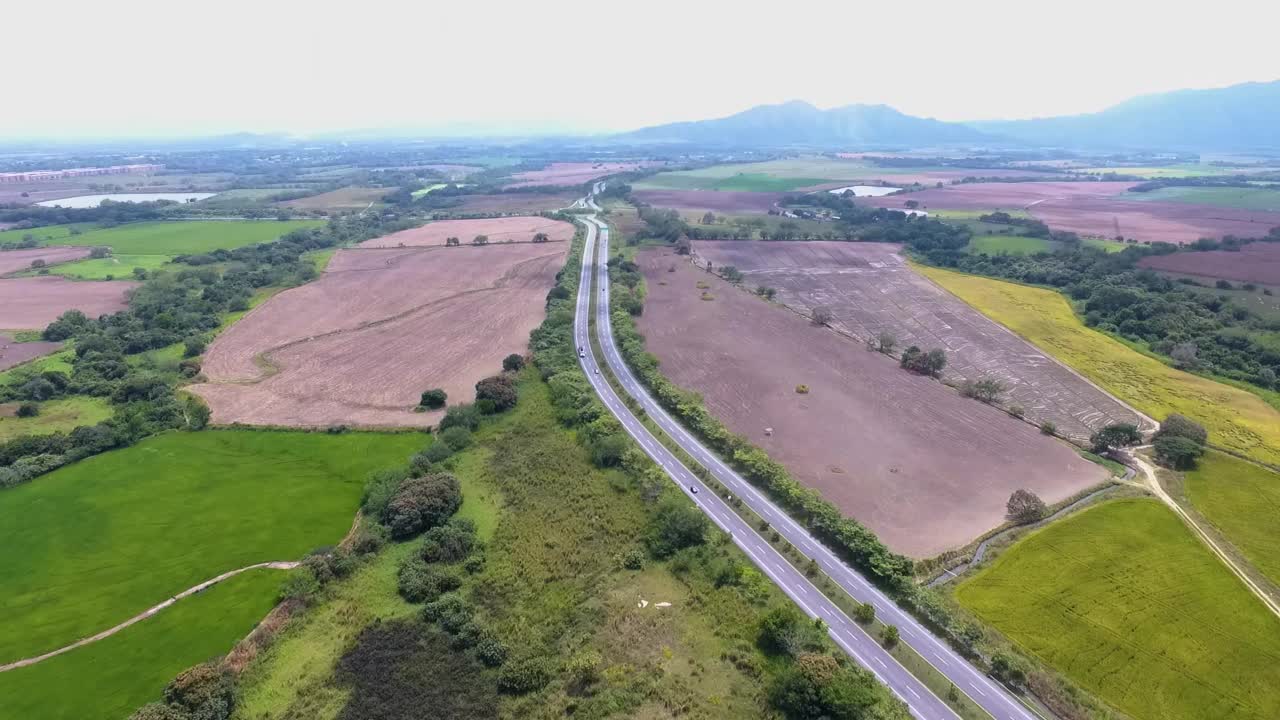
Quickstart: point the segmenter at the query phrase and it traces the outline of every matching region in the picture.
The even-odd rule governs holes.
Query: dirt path
[[[1232,558],[1213,539],[1162,487],[1151,464],[1134,453],[1128,453],[1128,457],[1141,472],[1144,480],[1139,484],[1153,494],[1181,517],[1184,522],[1197,534],[1202,541],[1264,604],[1274,614],[1280,618],[1280,604],[1246,574]]]
[[[292,561],[275,561],[256,564],[227,572],[185,590],[157,605],[111,628],[63,647],[38,656],[23,659],[0,666],[0,673],[15,669],[32,665],[109,637],[128,627],[154,615],[180,600],[200,592],[220,582],[247,571],[261,568],[287,570],[295,569],[301,563]]]

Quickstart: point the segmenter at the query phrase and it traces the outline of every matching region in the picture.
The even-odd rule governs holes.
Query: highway
[[[871,672],[909,706],[914,717],[924,720],[952,720],[959,718],[948,706],[894,660],[892,656],[826,597],[745,521],[651,434],[629,409],[601,373],[588,336],[592,269],[597,270],[602,281],[597,320],[597,331],[608,329],[607,242],[607,230],[591,217],[582,219],[587,231],[574,325],[575,343],[584,351],[580,361],[586,376],[606,407],[620,422],[626,431],[700,509],[722,530],[730,534],[735,544],[810,617],[824,620],[831,638],[859,664]],[[603,332],[600,337],[606,356],[617,357],[615,349],[610,351],[611,335]],[[598,256],[594,253],[598,236],[603,238]]]
[[[694,474],[648,432],[596,371],[599,367],[588,339],[589,272],[594,266],[598,288],[596,330],[604,360],[621,385],[663,432],[793,545],[813,559],[822,571],[856,600],[874,605],[878,620],[899,627],[901,641],[909,645],[996,720],[1038,720],[1038,716],[948,646],[838,557],[683,428],[653,399],[624,362],[613,339],[609,317],[608,227],[591,215],[580,219],[588,227],[575,326],[576,343],[587,352],[581,363],[597,393],[630,434],[700,508],[704,510],[766,574],[809,615],[826,621],[835,642],[888,686],[920,718],[956,718],[956,714],[904,668],[825,596],[719,497],[708,491]],[[591,197],[585,205],[598,209]]]

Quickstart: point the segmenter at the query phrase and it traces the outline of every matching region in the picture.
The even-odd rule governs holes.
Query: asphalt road
[[[575,318],[575,342],[583,351],[580,362],[588,379],[604,404],[642,448],[716,525],[731,535],[735,544],[810,617],[824,620],[831,638],[859,664],[871,672],[907,704],[913,715],[921,720],[952,720],[959,718],[947,705],[900,665],[895,659],[822,593],[717,495],[707,487],[642,425],[599,371],[599,365],[589,341],[588,330],[592,270],[599,273],[601,291],[598,305],[597,331],[609,365],[628,391],[635,394],[640,388],[628,371],[624,376],[618,369],[624,368],[609,331],[607,267],[607,230],[590,217],[581,220],[588,227]],[[998,718],[1023,718],[1006,712]],[[598,236],[601,244],[598,257],[595,253]],[[637,399],[645,403],[647,395],[636,394]],[[904,636],[909,629],[899,626]]]

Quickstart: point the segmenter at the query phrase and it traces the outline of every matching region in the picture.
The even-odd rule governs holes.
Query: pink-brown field
[[[738,213],[751,212],[766,213],[780,199],[789,193],[737,191],[687,190],[636,190],[632,193],[635,198],[656,207],[692,211],[709,211],[728,213]]]
[[[964,544],[1004,521],[1005,502],[1017,488],[1029,488],[1051,503],[1103,480],[1106,472],[1081,458],[1070,447],[985,404],[965,398],[934,380],[902,371],[894,361],[706,273],[666,249],[650,249],[638,257],[649,290],[639,325],[648,349],[660,359],[662,372],[679,386],[701,394],[709,409],[730,428],[766,450],[797,478],[877,533],[893,550],[915,557],[928,557]],[[709,284],[710,300],[704,299],[698,281]],[[800,384],[809,386],[806,395],[795,392]]]
[[[605,162],[591,163],[561,162],[553,163],[541,170],[520,172],[512,175],[512,182],[504,187],[510,188],[529,187],[544,185],[578,185],[607,175],[630,171],[645,167],[662,164],[657,162],[639,161],[641,162]]]
[[[54,352],[62,347],[62,343],[41,341],[27,342],[16,342],[13,336],[7,333],[0,333],[0,371],[3,371],[38,357]]]
[[[567,207],[580,197],[581,193],[573,192],[541,193],[518,192],[458,196],[462,203],[448,207],[449,212],[470,212],[483,213],[500,212],[533,213],[556,210]]]
[[[1135,183],[1125,182],[1023,182],[1019,183],[972,183],[878,198],[868,198],[862,203],[879,207],[904,208],[907,201],[914,200],[924,209],[977,210],[1024,210],[1054,229],[1071,231],[1090,236],[1111,238],[1117,235],[1145,242],[1189,243],[1203,237],[1220,237],[1229,234],[1245,237],[1264,236],[1272,227],[1280,226],[1280,213],[1184,203],[1126,200],[1125,191]]]
[[[112,281],[75,281],[54,276],[0,279],[0,329],[42,329],[55,320],[64,312],[71,309],[78,309],[91,318],[120,311],[126,306],[127,292],[138,285],[134,282]]]
[[[443,413],[414,413],[422,390],[444,388],[451,404],[473,401],[475,382],[500,371],[503,356],[526,351],[529,332],[541,321],[545,298],[570,244],[562,243],[450,247],[338,250],[320,280],[278,294],[218,336],[204,357],[203,372],[209,381],[190,387],[210,404],[214,422],[311,427],[341,424],[374,427],[433,425]]]
[[[1270,285],[1280,285],[1280,242],[1254,242],[1236,251],[1181,252],[1168,255],[1149,256],[1141,259],[1138,263],[1144,267],[1207,278]]]
[[[477,235],[486,235],[492,244],[530,242],[536,233],[546,233],[551,242],[569,241],[574,235],[574,225],[564,221],[535,216],[518,216],[499,218],[438,221],[363,242],[360,247],[375,248],[444,246],[448,237],[458,237],[462,243],[470,243]]]
[[[89,256],[90,248],[84,247],[70,247],[53,246],[47,247],[0,251],[0,276],[6,275],[31,269],[32,262],[42,259],[47,266],[81,259]]]

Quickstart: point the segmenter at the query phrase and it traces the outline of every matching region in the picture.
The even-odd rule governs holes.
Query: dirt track
[[[139,284],[134,282],[112,281],[74,281],[54,276],[0,279],[0,329],[42,329],[55,320],[66,310],[79,309],[91,318],[120,311],[126,307],[126,293]]]
[[[666,250],[648,250],[639,257],[650,290],[640,324],[648,349],[661,359],[663,372],[679,385],[701,393],[710,410],[733,430],[768,450],[797,477],[874,530],[892,549],[920,558],[962,545],[1003,521],[1006,500],[1014,488],[1027,487],[1054,503],[1104,479],[1106,473],[1064,445],[986,405],[962,397],[933,380],[900,371],[895,362],[775,305],[768,304],[701,271]],[[708,283],[715,300],[700,300],[699,279]],[[808,395],[794,392],[798,383],[810,386]]]
[[[568,249],[568,243],[522,244],[483,247],[339,250],[319,281],[277,295],[220,335],[205,355],[203,371],[210,381],[190,388],[209,402],[215,422],[317,427],[339,424],[366,426],[427,426],[435,423],[442,413],[413,413],[422,390],[444,387],[451,403],[472,401],[475,381],[500,371],[503,356],[527,349],[528,334],[542,318],[544,299]]]

